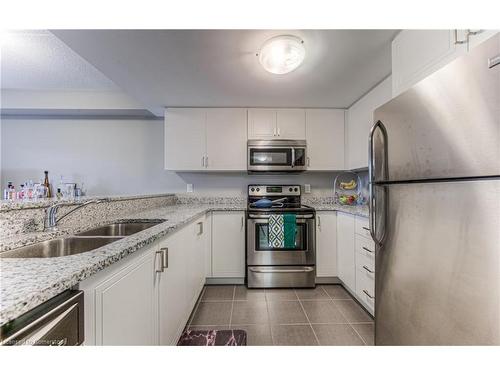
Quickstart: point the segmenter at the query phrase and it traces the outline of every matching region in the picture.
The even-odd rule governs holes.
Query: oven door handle
[[[314,267],[305,267],[301,269],[262,269],[253,267],[249,267],[249,270],[255,273],[301,273],[310,272],[314,271]]]
[[[270,217],[270,215],[264,215],[248,214],[249,218],[254,219],[269,219]],[[299,219],[313,219],[314,217],[313,213],[309,215],[296,215],[296,218]]]

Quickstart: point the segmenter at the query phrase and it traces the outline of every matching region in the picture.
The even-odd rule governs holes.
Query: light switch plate
[[[192,193],[194,191],[193,188],[193,184],[187,184],[187,191],[188,193]]]
[[[305,184],[304,187],[305,193],[311,193],[311,185],[309,184]]]

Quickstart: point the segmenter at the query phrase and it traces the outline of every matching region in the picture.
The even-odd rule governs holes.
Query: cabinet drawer
[[[373,315],[375,303],[375,293],[374,295],[375,287],[375,274],[368,271],[361,266],[356,269],[356,292],[358,299],[368,308]],[[375,271],[368,267],[370,270]]]
[[[368,266],[372,270],[374,269],[375,261],[375,249],[374,242],[371,240],[357,234],[355,239],[356,253],[356,265],[361,267],[364,265]]]
[[[355,231],[356,233],[365,237],[371,239],[370,231],[369,226],[369,219],[357,216],[356,215],[355,222]]]

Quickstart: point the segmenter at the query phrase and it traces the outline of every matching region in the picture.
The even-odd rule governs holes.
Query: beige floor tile
[[[264,323],[268,323],[268,313],[267,304],[265,300],[263,301],[233,301],[233,310],[231,322],[232,325],[237,324],[249,324]]]
[[[308,323],[307,325],[273,325],[271,326],[273,341],[274,345],[283,346],[309,346],[318,345],[317,340],[311,327]]]
[[[351,325],[355,330],[362,338],[366,345],[374,345],[374,324],[372,323],[352,323]]]
[[[235,295],[234,299],[237,300],[242,300],[249,301],[260,300],[265,301],[266,297],[265,290],[263,289],[248,289],[246,286],[242,285],[237,285],[235,291]]]
[[[323,300],[330,299],[330,296],[325,292],[321,286],[317,286],[316,288],[312,289],[295,289],[295,291],[297,295],[300,300]]]
[[[296,295],[294,290],[292,289],[267,289],[266,292],[266,299],[269,301],[281,300],[288,301],[298,300],[297,295]]]
[[[308,323],[307,319],[299,302],[297,301],[267,301],[270,320],[272,323],[279,324]]]
[[[201,300],[204,301],[216,301],[231,300],[233,299],[234,289],[234,285],[209,285],[211,286],[206,286]]]
[[[373,320],[369,314],[360,306],[355,301],[351,300],[335,300],[334,303],[338,307],[349,323],[373,322]]]
[[[329,300],[323,301],[302,301],[302,305],[311,324],[318,323],[347,323],[347,321],[342,314],[339,309],[335,305],[333,301]]]
[[[196,311],[190,324],[191,325],[228,325],[230,322],[230,318],[232,306],[232,302],[200,302]]]
[[[231,325],[231,329],[238,329],[245,330],[247,334],[247,346],[268,346],[272,345],[272,340],[270,326],[267,324],[255,324],[251,325]]]
[[[313,328],[319,341],[320,345],[364,345],[363,341],[349,324],[313,324]]]
[[[333,285],[322,285],[322,287],[328,294],[332,299],[352,299],[351,295],[340,285],[335,285],[331,284]]]

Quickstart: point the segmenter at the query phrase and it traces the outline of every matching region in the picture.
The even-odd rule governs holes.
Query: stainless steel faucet
[[[96,203],[108,202],[110,199],[93,199],[95,200],[90,200],[79,204],[74,208],[69,211],[57,219],[56,217],[59,207],[67,205],[71,205],[74,203],[68,202],[63,202],[57,203],[51,206],[46,209],[46,214],[44,222],[44,231],[53,231],[57,230],[57,223],[65,217],[77,210],[89,204]]]

